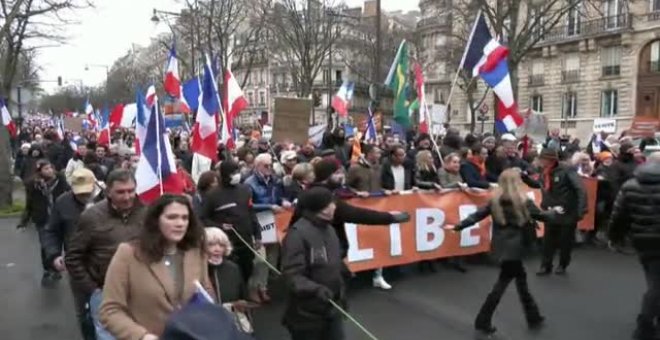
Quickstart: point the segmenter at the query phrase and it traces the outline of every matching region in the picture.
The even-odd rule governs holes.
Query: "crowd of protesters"
[[[362,143],[360,157],[353,155],[354,138],[339,128],[325,134],[319,146],[310,141],[301,145],[289,142],[273,143],[248,130],[231,150],[221,145],[218,149],[219,163],[194,181],[191,175],[193,158],[189,133],[176,130],[170,136],[187,199],[167,194],[150,207],[143,207],[136,196],[134,175],[139,159],[133,150],[133,134],[128,130],[115,131],[110,145],[99,145],[94,133],[66,134],[61,139],[53,126],[24,125],[16,141],[14,174],[24,182],[27,206],[18,227],[25,228],[32,221],[39,234],[43,272],[42,285],[49,286],[61,279],[61,271],[68,271],[80,328],[85,339],[155,339],[168,332],[165,320],[196,292],[195,282],[204,287],[221,306],[232,313],[240,332],[252,334],[251,314],[254,307],[271,301],[270,280],[273,273],[267,264],[279,266],[291,286],[284,323],[295,339],[343,339],[341,318],[326,301],[346,302],[345,287],[350,276],[344,262],[349,247],[343,223],[386,225],[409,220],[407,213],[393,214],[355,207],[346,202],[347,198],[395,195],[408,190],[483,190],[499,188],[506,173],[508,186],[518,178],[530,187],[542,189],[541,212],[529,207],[530,212],[511,224],[509,210],[528,203],[516,200],[514,208],[508,206],[494,212],[495,224],[505,229],[536,219],[546,220],[542,262],[538,275],[565,274],[569,265],[578,222],[586,213],[586,194],[579,177],[598,179],[595,231],[584,236],[589,241],[605,245],[611,211],[617,221],[633,213],[632,229],[647,224],[645,211],[622,207],[631,202],[615,201],[619,191],[631,196],[641,189],[624,184],[634,177],[635,169],[646,160],[644,150],[657,141],[648,138],[638,144],[630,137],[596,135],[586,144],[560,136],[558,129],[551,131],[545,141],[521,140],[512,135],[462,135],[451,127],[436,141],[426,133],[401,135],[386,131],[375,141]],[[500,280],[474,326],[488,332],[495,331],[489,321],[506,284],[515,277],[530,325],[543,322],[524,280],[518,255],[504,258]],[[279,213],[287,209],[294,210],[289,232],[282,244],[262,244],[260,216]],[[649,302],[638,325],[642,335],[647,333],[658,307]],[[392,288],[381,268],[373,273],[373,287],[386,290]],[[457,258],[440,261],[458,270],[466,271],[464,260]],[[458,230],[490,215],[491,207],[458,226]],[[657,260],[647,257],[646,264],[659,282]],[[620,242],[629,229],[614,228],[613,241]],[[648,301],[659,300],[660,290],[655,285]],[[425,261],[422,267],[435,271],[435,261]],[[660,230],[653,224],[645,231],[660,234]],[[556,251],[560,258],[557,266],[552,262]],[[654,181],[650,174],[638,181]],[[550,216],[544,211],[562,211]]]

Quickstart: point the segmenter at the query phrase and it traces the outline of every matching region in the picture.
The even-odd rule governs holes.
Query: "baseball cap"
[[[74,194],[82,194],[93,193],[96,179],[92,171],[84,168],[73,171],[71,182],[71,187]]]

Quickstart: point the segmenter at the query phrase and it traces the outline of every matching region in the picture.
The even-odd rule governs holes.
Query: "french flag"
[[[137,111],[137,107],[136,103],[125,104],[117,104],[113,109],[110,115],[110,127],[112,131],[118,128],[130,128],[134,126]]]
[[[523,117],[519,114],[518,109],[513,93],[508,65],[507,58],[509,52],[507,48],[499,44],[497,40],[493,38],[485,19],[480,11],[470,37],[464,58],[463,68],[473,76],[480,75],[485,82],[492,88],[496,96],[498,110],[498,114],[495,120],[495,125],[499,132],[504,133],[514,130],[523,124]]]
[[[178,61],[176,55],[175,44],[173,42],[169,52],[165,76],[164,77],[164,89],[167,95],[173,98],[179,99],[181,96],[181,91],[182,85],[179,77],[178,66]]]
[[[249,104],[245,97],[243,92],[233,74],[228,67],[225,72],[224,81],[223,111],[224,111],[222,129],[222,142],[230,149],[234,149],[233,126],[234,119],[239,115],[241,111],[248,107]]]
[[[11,138],[15,138],[17,134],[17,128],[11,117],[11,116],[7,107],[4,100],[0,99],[0,110],[2,119],[2,123],[8,131]]]
[[[331,105],[340,117],[348,117],[348,110],[353,96],[354,90],[354,82],[344,81],[342,85],[339,89],[337,93],[332,99]]]
[[[157,97],[154,97],[154,104],[150,110],[146,132],[146,136],[143,145],[135,175],[137,184],[136,191],[141,201],[146,204],[149,204],[165,193],[183,194],[183,184],[177,174],[174,155],[171,148],[169,137],[164,124],[164,119],[160,111]]]
[[[141,91],[137,90],[136,93],[136,115],[135,117],[136,127],[135,131],[136,135],[135,143],[136,155],[141,155],[142,147],[140,145],[144,143],[146,136],[147,128],[149,121],[150,117],[148,113],[149,109],[146,102],[150,99],[144,96]],[[155,95],[150,98],[152,103],[151,107],[153,107],[153,102],[155,98]],[[154,93],[156,92],[153,86],[150,86],[148,93],[153,89]]]
[[[103,110],[103,112],[100,118],[100,129],[97,141],[98,145],[104,145],[109,146],[111,141],[110,134],[110,120],[109,122],[110,114],[109,110],[106,106]]]
[[[182,99],[190,109],[191,112],[195,112],[198,110],[200,94],[200,90],[201,86],[199,77],[197,76],[189,80],[183,84],[182,89]]]
[[[206,64],[204,66],[204,73],[201,85],[201,98],[197,112],[195,123],[193,127],[191,150],[194,153],[209,159],[213,161],[217,161],[217,149],[218,135],[217,131],[218,123],[218,116],[221,109],[217,87],[211,65],[207,56]]]
[[[89,98],[88,97],[85,103],[84,112],[84,113],[88,115],[88,116],[94,113],[94,109],[92,105],[89,100]]]
[[[56,132],[60,141],[63,141],[65,136],[65,131],[62,117],[58,117],[60,118],[53,118],[55,127],[56,127]]]

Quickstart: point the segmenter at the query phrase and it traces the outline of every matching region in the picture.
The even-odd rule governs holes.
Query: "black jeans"
[[[69,282],[73,297],[76,316],[83,340],[96,340],[96,335],[94,326],[88,306],[88,302],[90,298],[90,294],[85,293],[82,289],[78,288],[69,278]]]
[[[529,290],[526,273],[522,263],[519,259],[514,261],[503,261],[501,264],[499,277],[492,290],[483,304],[475,321],[475,328],[480,329],[487,329],[491,327],[492,317],[498,305],[510,282],[515,279],[516,288],[522,305],[527,322],[531,324],[539,322],[542,318],[537,305]]]
[[[340,317],[335,317],[330,319],[318,328],[308,329],[296,329],[289,326],[289,331],[291,335],[291,340],[344,340],[345,338],[343,327],[343,319]]]
[[[35,225],[35,229],[37,230],[40,246],[40,253],[42,265],[44,272],[49,272],[53,271],[52,263],[46,263],[48,262],[46,256],[45,249],[43,245],[45,240],[45,225]]]
[[[237,264],[241,271],[244,282],[248,282],[252,274],[254,265],[254,260],[255,256],[250,249],[244,246],[240,246],[235,248],[230,256],[231,260]]]
[[[638,326],[638,330],[641,334],[650,338],[654,335],[654,322],[656,318],[660,317],[660,258],[645,259],[643,258],[640,259],[647,283],[647,290],[643,296],[641,310],[637,322]]]
[[[550,270],[553,266],[554,255],[558,249],[559,251],[559,266],[566,268],[568,267],[571,261],[571,254],[575,237],[575,232],[577,228],[577,223],[567,225],[563,224],[558,224],[546,223],[545,226],[543,244],[543,254],[542,267]]]

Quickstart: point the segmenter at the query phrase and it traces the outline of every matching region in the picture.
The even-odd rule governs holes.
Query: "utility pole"
[[[17,105],[18,115],[21,120],[22,120],[22,87],[23,86],[19,85],[17,87]]]
[[[382,39],[381,34],[381,27],[382,29],[381,20],[381,0],[376,0],[376,21],[375,19],[376,25],[376,54],[374,72],[372,79],[373,83],[377,83],[381,66]]]

